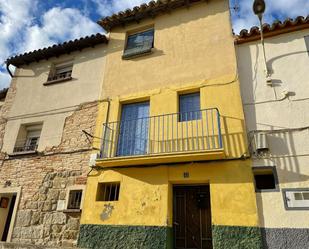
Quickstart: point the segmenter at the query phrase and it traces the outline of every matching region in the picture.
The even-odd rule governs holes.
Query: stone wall
[[[24,244],[31,244],[51,246],[76,246],[79,230],[80,212],[70,213],[61,211],[57,211],[57,204],[59,200],[65,200],[67,192],[67,188],[74,185],[85,185],[87,178],[89,158],[92,151],[92,141],[81,130],[85,130],[91,134],[94,132],[98,104],[96,100],[95,102],[83,104],[71,115],[66,120],[60,145],[52,148],[47,148],[42,152],[33,155],[9,156],[2,153],[0,161],[0,188],[7,187],[22,187],[21,196],[18,208],[17,215],[12,237],[12,242]],[[3,111],[0,115],[5,122],[5,116],[9,110],[10,100],[14,98],[14,91],[10,89]],[[5,127],[5,124],[0,125],[0,141],[2,141]]]
[[[43,246],[38,246],[26,244],[14,243],[8,243],[0,242],[0,249],[57,249],[57,248],[59,249],[59,247],[49,246],[51,247]],[[61,247],[61,249],[72,249],[72,247]]]

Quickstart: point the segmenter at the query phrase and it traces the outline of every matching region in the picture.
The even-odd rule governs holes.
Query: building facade
[[[256,182],[256,194],[260,224],[263,234],[264,248],[292,248],[298,249],[309,248],[309,242],[308,238],[309,228],[309,146],[307,142],[309,138],[308,128],[309,116],[308,112],[309,104],[308,98],[309,94],[308,82],[309,42],[309,18],[300,17],[293,20],[288,20],[283,23],[276,23],[271,26],[264,26],[267,69],[270,75],[268,82],[266,82],[265,66],[260,39],[259,31],[254,27],[250,32],[242,31],[236,40],[239,73],[242,96],[253,163],[253,170]]]
[[[95,140],[93,147],[101,150],[92,156],[92,168],[88,176],[79,237],[79,246],[87,248],[221,248],[261,248],[262,241],[259,227],[252,169],[247,146],[247,138],[238,78],[234,40],[231,27],[228,1],[223,0],[203,1],[189,1],[176,0],[165,2],[152,2],[100,20],[99,24],[109,32],[109,44],[107,48],[106,63],[101,99],[95,137],[102,140]]]
[[[9,58],[6,63],[17,67],[13,77],[4,103],[1,108],[1,135],[0,198],[0,240],[6,242],[12,242],[53,246],[69,246],[76,245],[87,174],[90,154],[92,149],[92,140],[89,136],[94,130],[98,107],[98,103],[103,79],[107,38],[103,35],[98,34]]]

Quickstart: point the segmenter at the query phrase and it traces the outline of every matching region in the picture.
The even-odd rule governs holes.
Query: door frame
[[[193,187],[204,186],[208,186],[209,190],[209,194],[210,198],[209,203],[210,201],[210,216],[212,221],[212,211],[211,206],[212,208],[211,201],[211,186],[209,182],[197,183],[193,182],[195,183],[187,183],[189,184],[183,183],[179,183],[171,184],[172,198],[172,217],[171,221],[173,230],[173,249],[175,248],[175,237],[174,224],[174,220],[175,204],[174,188],[177,187]],[[212,228],[211,229],[212,231]]]
[[[0,194],[16,194],[16,199],[12,215],[11,220],[7,237],[6,242],[11,242],[12,236],[13,231],[15,223],[17,211],[20,200],[21,194],[21,187],[7,187],[5,188],[0,188]]]

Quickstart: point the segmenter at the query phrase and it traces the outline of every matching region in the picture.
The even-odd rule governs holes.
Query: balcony
[[[71,80],[72,78],[72,70],[69,71],[60,73],[54,74],[56,75],[49,76],[47,82],[44,83],[44,85],[48,85],[62,82]]]
[[[210,160],[219,159],[224,157],[220,123],[220,112],[215,108],[185,113],[175,113],[120,121],[103,124],[103,134],[100,157],[97,161],[97,165],[102,166],[116,166],[161,163],[169,163],[191,161]]]
[[[38,145],[36,144],[31,144],[31,145],[15,146],[13,152],[14,155],[23,154],[28,154],[36,152],[38,148]]]

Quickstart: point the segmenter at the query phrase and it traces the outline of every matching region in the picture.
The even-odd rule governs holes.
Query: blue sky
[[[95,22],[100,18],[127,8],[131,8],[145,2],[149,2],[149,0],[0,0],[0,89],[9,85],[10,79],[4,67],[4,61],[10,56],[32,50],[45,47],[53,44],[80,37],[103,31]],[[271,23],[276,20],[283,20],[289,17],[294,18],[299,15],[307,16],[309,13],[309,0],[266,0],[267,8],[265,15],[265,22]],[[242,29],[248,29],[257,24],[257,19],[252,13],[252,4],[253,0],[230,0],[233,30],[237,34]]]

